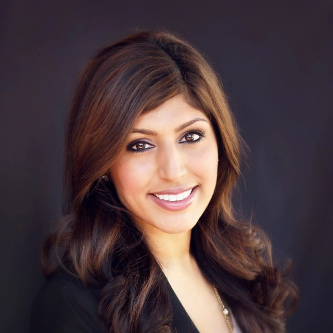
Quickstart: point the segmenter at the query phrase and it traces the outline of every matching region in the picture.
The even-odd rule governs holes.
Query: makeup
[[[166,210],[173,211],[178,211],[183,210],[190,206],[192,203],[199,188],[199,186],[195,186],[191,191],[190,195],[184,199],[175,201],[170,201],[175,198],[173,197],[177,194],[176,193],[172,194],[170,192],[166,191],[164,192],[171,200],[164,200],[159,198],[155,195],[153,194],[149,194],[149,196],[157,205]],[[185,190],[183,193],[186,192]],[[168,199],[168,197],[165,198]]]

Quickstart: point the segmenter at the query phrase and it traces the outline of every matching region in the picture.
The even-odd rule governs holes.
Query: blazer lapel
[[[167,279],[166,278],[169,291],[173,313],[173,325],[176,333],[200,333],[196,327],[183,306],[172,288]]]

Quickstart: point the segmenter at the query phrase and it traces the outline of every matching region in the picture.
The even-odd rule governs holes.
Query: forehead
[[[188,104],[185,99],[181,94],[177,96],[173,97],[168,100],[155,109],[143,114],[138,117],[134,124],[134,128],[148,127],[155,126],[161,128],[172,127],[180,125],[195,118],[202,119],[209,123],[209,120],[205,114],[201,111]]]

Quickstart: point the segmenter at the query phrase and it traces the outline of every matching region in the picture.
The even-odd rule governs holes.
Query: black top
[[[89,289],[83,285],[83,283],[68,274],[61,272],[57,272],[49,279],[45,283],[33,304],[31,320],[31,333],[102,333],[107,332],[103,324],[98,315],[98,309],[100,290]],[[173,313],[173,327],[176,333],[199,333],[186,311],[174,292],[169,283],[168,283]]]

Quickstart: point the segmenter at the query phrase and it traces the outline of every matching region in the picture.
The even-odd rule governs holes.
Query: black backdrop
[[[333,85],[332,81],[333,31],[332,1],[206,1],[196,4],[189,0],[149,1],[13,1],[1,2],[1,50],[0,55],[1,85],[1,265],[0,332],[28,332],[30,305],[43,281],[40,273],[39,254],[43,239],[54,228],[61,214],[62,157],[64,126],[77,75],[84,64],[98,48],[116,40],[136,28],[166,28],[182,36],[195,45],[203,52],[222,78],[230,103],[251,151],[248,161],[249,168],[244,166],[240,187],[244,215],[254,214],[254,220],[270,234],[277,258],[291,257],[295,264],[293,276],[300,289],[300,306],[288,323],[288,331],[293,333],[332,332],[332,240],[332,165]]]

